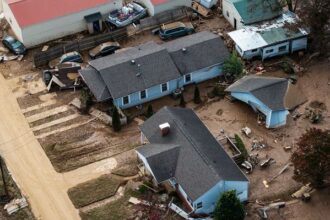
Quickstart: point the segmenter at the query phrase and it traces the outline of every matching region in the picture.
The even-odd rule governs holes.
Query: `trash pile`
[[[23,197],[20,199],[15,199],[11,201],[4,206],[4,208],[7,212],[10,215],[18,211],[19,210],[24,208],[28,206],[27,200]]]
[[[321,122],[322,121],[323,113],[326,109],[325,104],[321,102],[317,101],[312,101],[309,105],[309,106],[305,108],[304,118],[308,119],[312,124],[317,124]]]
[[[251,151],[263,149],[267,147],[268,146],[265,142],[264,144],[264,140],[261,139],[261,140],[254,139],[252,142]]]

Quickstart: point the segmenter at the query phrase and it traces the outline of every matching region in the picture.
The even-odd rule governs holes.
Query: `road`
[[[4,158],[10,172],[24,195],[28,198],[33,212],[38,219],[47,220],[76,220],[80,219],[78,212],[72,204],[66,192],[68,187],[64,176],[56,172],[53,168],[50,162],[39,143],[34,136],[25,118],[22,114],[15,98],[2,75],[0,73],[0,113],[1,117],[0,130],[0,153]]]

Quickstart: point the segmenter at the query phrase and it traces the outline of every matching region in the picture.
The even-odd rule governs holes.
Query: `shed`
[[[102,25],[102,16],[100,12],[99,12],[88,15],[84,17],[84,18],[87,24],[87,27],[90,34],[95,33],[101,32],[103,28]]]
[[[177,192],[184,203],[193,213],[203,213],[208,214],[212,213],[218,200],[223,192],[231,190],[235,190],[238,197],[242,202],[248,200],[248,189],[249,183],[246,177],[217,140],[213,136],[192,109],[171,107],[164,107],[145,122],[140,128],[144,138],[148,143],[136,149],[137,153],[148,173],[152,175],[157,184],[162,184],[170,187]],[[162,135],[159,129],[159,125],[167,122],[170,126],[168,135]]]
[[[296,51],[307,49],[307,44],[308,30],[298,21],[300,21],[296,14],[288,11],[277,18],[271,21],[261,23],[257,25],[247,26],[239,30],[227,33],[235,43],[235,47],[238,53],[245,59],[250,59],[254,57],[260,57],[262,60],[276,56],[292,53]]]
[[[168,10],[172,10],[177,8],[185,6],[187,7],[191,7],[192,3],[192,0],[137,0],[137,2],[138,2],[145,6],[148,10],[149,15],[152,16]]]
[[[301,92],[298,87],[290,83],[288,79],[273,77],[268,77],[253,75],[249,75],[240,79],[226,89],[227,92],[230,92],[231,96],[238,100],[239,100],[248,104],[257,112],[259,112],[266,116],[266,120],[265,122],[267,128],[274,128],[282,126],[286,124],[286,120],[290,110],[305,101]],[[291,98],[295,96],[295,99]]]
[[[246,25],[250,25],[256,23],[273,19],[281,15],[282,11],[282,7],[279,0],[266,0],[268,1],[262,0],[222,0],[223,11],[223,15],[235,29],[240,29]]]
[[[52,40],[68,35],[76,33],[81,31],[86,30],[85,16],[97,15],[94,13],[99,13],[102,15],[107,15],[111,10],[122,8],[122,0],[95,0],[91,1],[71,0],[70,1],[64,0],[1,0],[3,3],[4,14],[6,18],[17,38],[21,41],[28,47],[40,44]],[[97,25],[97,22],[95,22],[95,29]]]

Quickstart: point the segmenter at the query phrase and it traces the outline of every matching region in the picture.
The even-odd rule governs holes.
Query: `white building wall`
[[[151,0],[139,0],[136,2],[139,2],[145,6],[146,7],[147,7],[149,15],[152,16],[153,16],[164,11],[169,10],[175,9],[175,8],[184,6],[189,7],[191,7],[192,3],[192,0],[170,0],[162,4],[156,5],[156,6],[152,4]]]
[[[3,5],[2,1],[4,0],[0,0],[0,13],[4,12],[3,11]]]
[[[6,19],[10,25],[12,29],[12,30],[15,34],[16,38],[20,40],[21,41],[23,41],[22,32],[22,31],[17,22],[7,2],[7,0],[0,0],[2,2],[3,12]]]
[[[236,29],[240,29],[244,27],[244,24],[240,21],[242,21],[242,19],[240,15],[236,9],[231,2],[231,0],[223,0],[222,3],[222,11],[224,16],[229,23],[230,23],[233,28],[234,26],[234,19],[236,19]]]
[[[28,47],[34,46],[45,42],[66,36],[72,34],[80,32],[87,29],[87,25],[84,19],[84,16],[92,14],[98,12],[105,16],[111,11],[122,7],[122,0],[116,0],[111,3],[100,6],[86,10],[73,14],[61,17],[56,18],[52,20],[37,24],[25,27],[22,31],[22,40],[24,44]]]

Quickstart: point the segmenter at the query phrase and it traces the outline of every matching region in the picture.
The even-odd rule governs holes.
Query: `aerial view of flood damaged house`
[[[303,25],[299,24],[299,18],[294,13],[287,11],[278,18],[271,21],[252,26],[247,26],[239,30],[228,33],[228,34],[235,43],[235,47],[238,53],[245,59],[250,59],[254,57],[261,57],[263,60],[272,57],[291,53],[298,51],[307,49],[307,41],[308,33],[307,29],[303,27]]]
[[[240,29],[247,25],[251,25],[263,21],[274,19],[282,14],[282,9],[281,5],[278,0],[266,0],[268,1],[262,0],[222,0],[223,8],[223,15],[234,28],[235,29]]]
[[[298,86],[291,83],[288,79],[273,77],[266,77],[253,75],[249,75],[244,77],[237,81],[226,89],[227,92],[230,92],[231,96],[236,99],[248,104],[257,112],[259,112],[266,117],[265,122],[267,128],[274,128],[282,126],[286,124],[289,111],[293,109],[297,106],[301,104],[306,100]]]
[[[187,108],[168,107],[164,107],[141,125],[142,139],[143,145],[136,150],[139,158],[143,163],[146,173],[150,174],[154,180],[154,184],[161,184],[167,189],[176,191],[183,202],[185,207],[189,213],[208,214],[213,212],[216,204],[222,193],[231,190],[235,190],[240,201],[246,201],[248,198],[248,191],[249,183],[246,177],[235,163],[213,136],[204,124],[192,110]]]
[[[222,65],[224,61],[229,55],[228,51],[220,37],[210,32],[201,32],[191,35],[159,45],[154,42],[149,42],[105,57],[90,61],[88,67],[80,71],[80,74],[98,102],[112,100],[114,105],[122,109],[140,105],[144,103],[170,94],[188,84],[193,83],[198,83],[219,76],[222,72]]]
[[[25,46],[29,47],[68,35],[80,32],[86,30],[90,26],[94,27],[98,32],[101,27],[102,16],[107,14],[111,11],[122,7],[122,0],[95,0],[91,1],[71,0],[70,1],[64,0],[0,0],[3,4],[3,12],[15,35]],[[93,23],[93,25],[89,25],[89,23]]]

